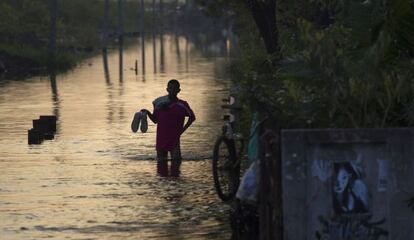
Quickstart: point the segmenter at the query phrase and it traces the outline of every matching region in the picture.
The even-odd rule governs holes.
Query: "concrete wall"
[[[405,129],[362,129],[282,130],[282,173],[284,225],[284,240],[308,240],[312,239],[337,240],[351,239],[356,240],[414,240],[414,211],[408,208],[405,202],[410,194],[414,194],[414,128]]]

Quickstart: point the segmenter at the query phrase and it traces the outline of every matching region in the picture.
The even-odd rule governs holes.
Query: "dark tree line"
[[[414,17],[413,3],[409,0],[329,1],[325,0],[307,1],[269,0],[223,1],[198,1],[211,15],[223,15],[223,11],[232,12],[236,32],[239,37],[239,54],[232,65],[233,80],[247,89],[257,88],[262,99],[275,109],[281,109],[279,116],[284,127],[368,127],[411,126],[414,122],[414,101],[411,96],[414,92],[413,78],[414,74]],[[254,107],[255,96],[248,95],[245,103]]]
[[[199,4],[211,15],[221,15],[227,12],[232,13],[236,33],[239,38],[239,51],[231,65],[232,77],[235,84],[241,86],[246,111],[244,113],[247,124],[251,118],[251,114],[266,105],[277,117],[274,124],[284,128],[295,128],[400,127],[411,126],[414,122],[414,38],[414,3],[409,0],[369,0],[365,1],[351,0],[318,0],[314,1],[306,0],[293,1],[285,0],[245,0],[244,4],[235,0],[226,1],[222,0],[215,1],[199,0]],[[261,218],[261,239],[281,239],[280,206],[277,196],[264,196],[274,195],[275,191],[265,192],[262,201],[270,207],[268,216]],[[271,169],[280,173],[277,144],[274,149]],[[278,181],[278,176],[270,175],[266,182]],[[413,197],[406,202],[413,207]],[[278,142],[277,129],[274,140]]]

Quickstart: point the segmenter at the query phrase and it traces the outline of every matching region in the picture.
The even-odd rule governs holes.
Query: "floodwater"
[[[228,206],[221,203],[214,191],[211,170],[212,147],[221,125],[221,101],[227,94],[228,82],[223,74],[225,58],[220,56],[219,46],[211,45],[212,54],[208,57],[185,38],[165,35],[162,40],[158,37],[154,43],[151,38],[145,41],[145,65],[142,60],[142,50],[138,40],[128,46],[121,55],[116,48],[108,52],[108,72],[105,74],[102,54],[86,60],[71,72],[54,76],[35,77],[23,80],[0,80],[0,173],[0,239],[228,239],[230,234],[228,219]],[[142,108],[152,109],[152,100],[166,93],[166,82],[174,77],[182,83],[179,97],[189,102],[196,115],[197,119],[183,136],[181,145],[183,157],[182,176],[177,179],[157,177],[155,173],[155,136],[156,126],[150,122],[148,133],[131,133],[130,124],[135,112]],[[40,145],[27,145],[27,130],[32,127],[32,119],[51,114],[58,116],[57,131],[54,140],[46,140]],[[138,63],[137,75],[134,68],[137,59]],[[123,65],[120,73],[120,61]]]

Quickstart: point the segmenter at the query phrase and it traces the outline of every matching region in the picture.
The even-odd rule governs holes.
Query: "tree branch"
[[[250,11],[263,38],[267,52],[270,54],[272,54],[278,51],[278,34],[276,22],[276,0],[245,0],[246,4]]]

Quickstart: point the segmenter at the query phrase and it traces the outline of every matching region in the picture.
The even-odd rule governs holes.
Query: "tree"
[[[278,33],[276,21],[276,0],[245,0],[246,4],[252,15],[259,30],[265,44],[267,52],[270,54],[275,54],[278,50]]]

